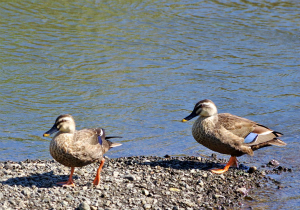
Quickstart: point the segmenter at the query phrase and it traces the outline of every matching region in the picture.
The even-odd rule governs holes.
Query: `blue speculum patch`
[[[101,146],[102,144],[102,140],[101,136],[98,136],[98,141]]]
[[[245,143],[250,143],[256,140],[256,139],[258,135],[259,134],[254,133],[250,133],[245,137],[244,142]]]

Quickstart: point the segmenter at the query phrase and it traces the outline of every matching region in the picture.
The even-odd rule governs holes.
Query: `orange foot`
[[[75,187],[75,185],[73,181],[74,180],[69,180],[65,182],[58,182],[57,185],[65,186],[70,187]]]
[[[226,165],[223,169],[210,169],[210,171],[217,174],[221,174],[227,171],[228,171],[229,167],[232,166],[238,166],[238,164],[237,160],[235,156],[231,156],[228,163]]]
[[[71,167],[71,171],[68,181],[64,182],[61,182],[57,183],[58,185],[67,186],[75,187],[74,180],[73,182],[72,176],[74,172],[75,168],[73,167]]]
[[[105,161],[104,157],[101,161],[99,168],[98,168],[96,176],[93,182],[94,185],[99,185],[100,183],[100,174]]]

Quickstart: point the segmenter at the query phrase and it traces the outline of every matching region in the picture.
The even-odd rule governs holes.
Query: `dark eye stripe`
[[[55,122],[57,123],[55,123],[58,128],[62,126],[63,123],[69,121],[64,119],[60,119]]]
[[[196,104],[195,109],[194,107],[195,111],[201,109],[202,109],[203,105],[204,104],[199,103],[201,104]]]

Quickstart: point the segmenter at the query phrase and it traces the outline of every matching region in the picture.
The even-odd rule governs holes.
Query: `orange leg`
[[[69,181],[56,183],[59,185],[66,186],[70,186],[75,187],[75,186],[74,182],[72,178],[75,168],[76,167],[71,167],[71,173],[68,180]]]
[[[104,157],[101,161],[99,168],[98,168],[96,176],[93,182],[94,185],[98,185],[100,182],[100,174],[105,161]]]
[[[226,165],[223,169],[211,169],[210,171],[217,174],[221,174],[227,171],[228,171],[229,167],[232,166],[238,166],[237,158],[235,156],[231,156],[228,163]]]

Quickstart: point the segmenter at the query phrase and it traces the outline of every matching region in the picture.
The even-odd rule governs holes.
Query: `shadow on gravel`
[[[49,172],[40,174],[33,174],[29,176],[23,177],[17,177],[9,178],[8,180],[0,182],[3,185],[8,185],[12,186],[16,185],[20,185],[24,187],[32,187],[34,184],[36,187],[43,188],[50,188],[54,186],[60,186],[56,184],[58,182],[67,181],[69,177],[68,175],[55,175],[54,176],[53,171]],[[73,178],[74,180],[78,179],[78,176],[74,175],[73,174]]]
[[[199,161],[196,157],[195,160],[184,160],[184,158],[180,159],[181,158],[171,158],[169,159],[161,160],[161,159],[156,161],[152,159],[149,161],[145,160],[144,162],[138,162],[138,164],[143,165],[148,165],[152,167],[158,166],[166,168],[169,168],[182,170],[197,169],[204,170],[208,170],[212,168],[220,168],[224,167],[223,163],[216,163],[217,159],[211,159],[203,161]],[[133,161],[129,160],[125,162],[127,165],[131,165],[135,162]]]

